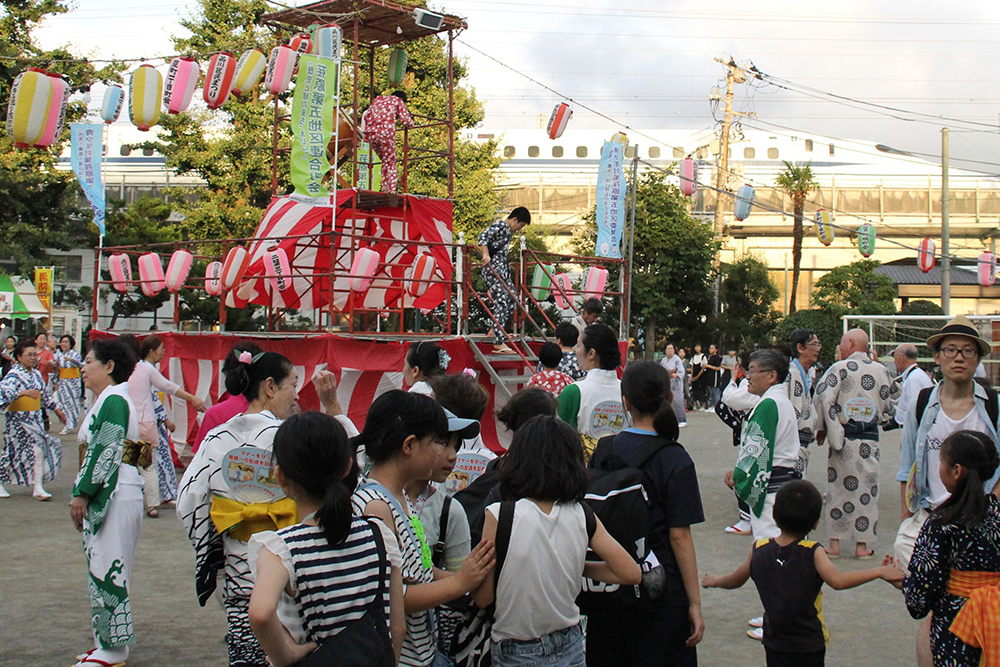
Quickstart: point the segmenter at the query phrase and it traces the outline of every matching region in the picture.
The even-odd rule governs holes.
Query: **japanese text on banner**
[[[293,99],[292,120],[293,135],[290,170],[291,181],[296,193],[313,197],[329,195],[329,190],[323,185],[323,178],[331,166],[327,158],[327,146],[334,134],[334,114],[336,106],[337,84],[339,61],[304,54],[299,60],[299,67]]]
[[[103,124],[85,124],[73,123],[71,127],[71,166],[94,212],[94,222],[103,237],[105,233],[105,221],[106,201],[104,188],[101,178],[100,164],[103,157]]]
[[[626,188],[623,166],[623,147],[621,143],[612,141],[604,143],[601,153],[597,184],[596,221],[598,230],[595,249],[595,254],[602,257],[621,258],[620,246],[624,224],[624,203]]]
[[[35,267],[34,279],[37,296],[43,307],[50,310],[53,288],[53,269],[50,267],[47,268]]]

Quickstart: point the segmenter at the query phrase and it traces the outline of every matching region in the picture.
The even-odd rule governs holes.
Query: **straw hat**
[[[979,348],[981,356],[987,356],[991,351],[991,347],[990,343],[979,336],[979,333],[972,322],[962,315],[956,317],[949,322],[936,334],[928,338],[926,342],[927,346],[936,352],[940,341],[946,337],[951,336],[962,336],[970,338],[976,342]]]

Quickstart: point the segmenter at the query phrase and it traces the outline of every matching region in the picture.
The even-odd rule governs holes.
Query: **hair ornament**
[[[439,367],[443,370],[447,370],[449,363],[450,365],[451,358],[445,350],[441,349],[438,356],[438,363]]]
[[[246,351],[242,351],[238,357],[238,362],[244,364],[248,365],[252,363],[253,357],[250,352]]]
[[[463,369],[462,374],[470,377],[474,379],[478,378],[477,377],[477,374],[475,370],[470,368],[467,368]]]

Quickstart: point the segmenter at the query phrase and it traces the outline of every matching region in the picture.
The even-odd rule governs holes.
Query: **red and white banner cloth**
[[[350,311],[350,298],[355,308],[376,309],[415,307],[427,312],[444,302],[450,291],[447,282],[434,283],[419,297],[413,298],[405,290],[405,272],[420,253],[430,253],[436,261],[435,278],[444,281],[452,280],[453,266],[450,248],[426,243],[452,243],[452,202],[400,194],[400,207],[382,207],[364,211],[351,208],[356,190],[338,190],[335,197],[315,198],[292,195],[273,198],[254,235],[248,267],[240,284],[227,296],[227,306],[243,308],[249,303],[304,310],[328,307],[331,299],[330,275],[333,270],[333,303],[338,312]],[[349,280],[354,253],[360,247],[370,247],[380,254],[380,263],[371,286],[363,292],[350,292]],[[289,258],[292,276],[291,287],[283,292],[274,291],[269,278],[273,273],[265,263],[265,253],[274,246],[283,248]],[[379,240],[357,240],[343,234],[372,236]]]
[[[220,372],[221,363],[235,342],[251,340],[264,350],[281,353],[293,362],[298,376],[299,402],[303,410],[319,410],[320,405],[310,378],[319,370],[327,369],[337,375],[339,399],[345,412],[359,429],[363,427],[368,409],[376,397],[389,390],[403,388],[402,370],[405,353],[412,341],[384,341],[362,340],[334,334],[321,334],[290,338],[267,336],[157,332],[164,344],[165,355],[159,369],[173,382],[212,405],[225,396],[224,380]],[[497,393],[489,377],[476,361],[469,342],[459,337],[436,340],[451,356],[449,373],[458,373],[467,367],[476,370],[481,384],[489,394],[489,403],[482,421],[482,436],[485,444],[494,451],[503,451],[510,443],[511,434],[501,425],[497,425],[494,415],[506,400],[503,393]],[[175,443],[187,444],[193,441],[198,429],[198,414],[184,401],[170,399],[170,411],[177,428],[173,436]],[[94,331],[92,337],[109,337],[115,334]],[[516,373],[516,362],[506,362],[511,368],[503,372]],[[505,364],[497,361],[495,367],[503,368]]]

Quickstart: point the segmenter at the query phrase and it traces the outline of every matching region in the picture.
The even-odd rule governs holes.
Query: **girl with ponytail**
[[[688,453],[677,441],[679,426],[671,404],[672,398],[669,372],[655,361],[628,364],[621,379],[621,399],[632,425],[616,435],[601,438],[589,464],[591,468],[609,470],[627,467],[639,468],[645,475],[644,488],[650,500],[650,552],[644,570],[658,562],[665,573],[664,590],[652,612],[647,609],[602,611],[588,615],[587,662],[589,667],[632,667],[657,664],[663,655],[671,655],[671,665],[697,665],[696,644],[701,641],[705,628],[702,612],[696,557],[690,526],[705,521],[694,463]]]
[[[947,437],[941,445],[940,477],[950,497],[939,506],[920,530],[909,564],[909,574],[902,583],[907,608],[913,618],[922,618],[932,612],[930,645],[935,665],[971,666],[996,663],[998,646],[987,645],[985,657],[976,637],[986,637],[984,623],[996,623],[996,617],[990,615],[990,602],[1000,581],[1000,501],[984,488],[984,482],[992,477],[1000,464],[1000,457],[990,435],[976,431],[960,430]]]
[[[388,655],[390,647],[398,661],[405,631],[400,556],[394,533],[381,521],[353,516],[351,500],[359,473],[345,429],[335,418],[317,411],[291,417],[278,428],[273,441],[274,474],[285,495],[296,502],[300,522],[293,526],[255,534],[249,542],[249,561],[256,564],[256,580],[249,604],[249,618],[252,629],[271,662],[278,667],[299,661],[361,616],[375,603],[382,622],[375,622]],[[384,554],[380,554],[376,530],[380,533]],[[381,589],[381,601],[374,600]]]

